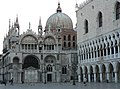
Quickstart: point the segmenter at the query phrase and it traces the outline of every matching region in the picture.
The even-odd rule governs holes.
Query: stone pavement
[[[72,85],[71,83],[50,83],[44,84],[40,83],[42,84],[16,84],[12,85],[8,84],[5,86],[0,84],[0,89],[120,89],[120,83],[87,83],[87,86],[84,86],[83,83],[76,83],[76,85]]]

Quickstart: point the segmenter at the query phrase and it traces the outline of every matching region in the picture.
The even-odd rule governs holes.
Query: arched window
[[[68,41],[72,40],[71,39],[71,36],[69,34],[68,36]]]
[[[88,33],[88,20],[85,20],[84,26],[85,28],[85,34]]]
[[[102,15],[102,14],[103,13],[99,12],[98,17],[98,26],[101,27],[102,27],[103,22],[102,18],[103,20]]]
[[[115,53],[119,53],[118,52],[117,40],[115,40]]]
[[[111,54],[114,54],[114,46],[112,41],[111,44]]]
[[[52,72],[52,66],[50,65],[47,66],[47,71],[50,72]]]
[[[120,2],[117,2],[116,5],[116,20],[120,19]]]
[[[68,47],[71,47],[71,43],[69,41],[68,43]]]
[[[66,41],[66,36],[64,36],[64,41]]]
[[[73,42],[73,47],[75,47],[75,42]]]
[[[15,57],[14,59],[13,57],[13,63],[18,64],[19,62],[19,58]]]
[[[66,42],[64,42],[64,47],[66,47]]]
[[[73,41],[75,41],[75,36],[73,36]]]
[[[65,65],[63,68],[62,66],[62,74],[67,74],[67,69]]]

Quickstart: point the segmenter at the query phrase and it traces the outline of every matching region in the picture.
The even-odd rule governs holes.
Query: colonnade
[[[93,82],[91,81],[98,82],[103,82],[107,80],[110,82],[119,82],[120,80],[120,49],[120,34],[119,36],[120,31],[118,29],[116,32],[114,31],[92,39],[79,43],[78,44],[78,77],[79,82],[83,81],[84,77],[87,77],[88,82]]]

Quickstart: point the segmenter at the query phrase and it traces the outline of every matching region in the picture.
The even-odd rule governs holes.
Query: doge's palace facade
[[[77,35],[78,53],[78,76],[79,82],[82,82],[84,78],[85,77],[86,77],[88,82],[105,82],[107,79],[109,83],[110,82],[120,82],[120,1],[118,0],[88,0],[78,6],[76,3],[76,9],[77,25],[76,30],[77,28]]]

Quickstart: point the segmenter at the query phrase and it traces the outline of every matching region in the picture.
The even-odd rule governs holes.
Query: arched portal
[[[110,78],[110,82],[112,82],[112,81],[115,77],[115,73],[113,72],[114,70],[113,66],[110,62],[109,66]]]
[[[106,68],[104,64],[102,66],[102,76],[104,82],[106,79]]]
[[[80,68],[80,77],[82,83],[83,81],[83,71],[81,66]]]
[[[28,55],[30,56],[25,57],[22,68],[25,69],[23,68],[27,68],[31,66],[32,67],[39,69],[39,62],[37,57],[32,55]]]
[[[55,76],[55,72],[54,71],[56,67],[56,70],[60,70],[59,68],[60,68],[60,65],[59,66],[58,65],[57,66],[55,65],[56,64],[56,60],[54,56],[51,55],[46,56],[44,60],[44,70],[43,71],[44,71],[44,75],[45,76],[43,82],[53,82],[57,80],[57,81],[60,81],[60,76]],[[55,79],[56,79],[56,80]]]
[[[39,75],[39,71],[38,71],[40,67],[39,64],[38,58],[36,56],[32,55],[27,55],[29,56],[26,56],[23,62],[23,63],[22,67],[24,71],[23,72],[21,76],[21,80],[25,82],[38,82],[40,80]]]
[[[14,64],[18,64],[19,63],[19,59],[20,58],[17,57],[13,58],[13,62]]]
[[[99,82],[100,82],[100,77],[99,68],[97,64],[96,67],[96,81]]]
[[[94,67],[90,66],[90,81],[93,82],[94,81],[93,78],[94,80],[93,68]]]
[[[84,67],[85,71],[84,69],[85,73],[85,76],[83,76],[87,78],[87,82],[88,80],[88,70],[86,66]]]
[[[11,65],[13,67],[13,71],[14,72],[10,73],[10,78],[9,76],[10,79],[9,80],[13,78],[14,80],[14,82],[19,83],[20,80],[19,79],[20,75],[19,68],[20,70],[19,65],[19,58],[18,57],[14,57],[13,60],[13,66]]]
[[[120,82],[120,63],[118,63],[118,82]]]

